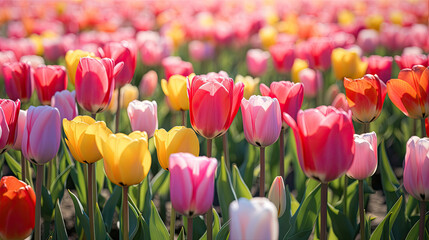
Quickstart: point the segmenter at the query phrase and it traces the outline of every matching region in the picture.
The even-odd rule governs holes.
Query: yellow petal
[[[96,141],[96,137],[97,129],[100,127],[105,127],[105,123],[103,122],[97,122],[88,126],[85,132],[84,132],[79,140],[78,145],[80,149],[81,154],[86,163],[93,163],[101,159],[102,157],[101,153],[100,152],[97,147]],[[102,125],[103,126],[98,126],[98,125]]]
[[[95,137],[97,148],[98,150],[103,157],[104,159],[103,148],[103,143],[107,142],[108,137],[112,134],[111,130],[104,124],[98,124],[95,130],[96,134],[95,133],[96,139]]]
[[[198,138],[193,130],[189,128],[181,128],[183,129],[178,129],[169,134],[167,144],[167,157],[168,159],[170,155],[174,153],[184,152],[194,154],[192,155],[198,156],[199,154],[199,142]]]
[[[125,144],[120,156],[119,163],[120,185],[124,185],[128,186],[137,184],[141,182],[147,174],[149,167],[150,169],[150,153],[149,156],[149,163],[147,160],[147,153],[149,152],[147,148],[147,144],[143,139],[128,141],[121,139],[119,144]],[[145,166],[145,162],[149,166]]]
[[[168,170],[168,161],[166,153],[167,151],[167,143],[168,133],[163,129],[159,129],[154,132],[154,137],[155,149],[156,147],[158,161],[162,168],[166,170]]]
[[[168,82],[164,79],[162,79],[161,82],[161,87],[163,91],[166,96],[169,96],[168,87]]]

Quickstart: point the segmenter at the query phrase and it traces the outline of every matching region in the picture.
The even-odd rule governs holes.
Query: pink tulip
[[[20,62],[22,62],[26,63],[30,65],[33,71],[39,67],[39,66],[43,65],[43,66],[45,65],[45,61],[43,57],[36,55],[25,55],[20,58]]]
[[[251,49],[247,52],[246,59],[247,67],[250,74],[256,77],[261,76],[266,72],[267,68],[268,58],[269,60],[270,56],[269,52],[264,51],[260,49]]]
[[[0,108],[0,149],[2,149],[1,153],[7,149],[7,143],[10,133],[10,132],[6,119],[4,112],[2,108]]]
[[[173,208],[178,212],[187,216],[192,217],[203,214],[211,210],[214,194],[214,178],[217,165],[217,161],[215,158],[197,157],[189,153],[176,153],[170,155],[169,160],[170,182],[170,196]]]
[[[332,106],[338,109],[340,109],[347,112],[348,111],[350,110],[349,103],[348,105],[347,99],[345,95],[346,94],[340,93],[338,94],[337,94],[333,101],[331,105]]]
[[[142,79],[139,85],[139,89],[141,97],[146,98],[148,98],[152,96],[155,92],[158,82],[158,76],[156,72],[152,70],[150,70],[150,71],[143,75]]]
[[[60,118],[61,120],[65,118],[68,120],[73,120],[78,114],[78,109],[76,103],[76,92],[74,91],[71,92],[67,90],[63,90],[63,91],[54,93],[56,94],[51,98],[51,106],[56,108],[59,110],[60,114]]]
[[[367,73],[373,75],[377,74],[380,79],[385,83],[387,83],[387,81],[391,79],[393,58],[389,56],[383,56],[373,55],[369,57],[363,57],[363,61],[367,62],[368,64]]]
[[[289,81],[281,81],[279,82],[272,82],[269,89],[265,84],[260,84],[260,91],[263,96],[267,96],[278,99],[281,109],[282,114],[286,112],[290,115],[295,119],[296,119],[298,111],[301,107],[303,101],[304,93],[304,87],[302,83],[293,83]]]
[[[0,51],[0,66],[3,66],[4,63],[15,62],[18,60],[16,58],[14,52],[10,51]],[[0,73],[0,78],[3,78],[3,74],[1,70]]]
[[[276,70],[277,71],[281,73],[290,72],[291,69],[295,60],[295,53],[292,43],[291,45],[281,44],[277,44],[270,47],[269,50],[273,60],[274,66]]]
[[[373,29],[365,29],[361,31],[360,31],[357,38],[357,44],[365,53],[369,53],[374,52],[377,47],[379,43],[379,35],[377,31]]]
[[[420,54],[403,54],[400,56],[396,56],[394,57],[395,61],[398,65],[400,69],[408,68],[412,68],[415,65],[422,65],[427,67],[428,65],[428,59],[426,55]]]
[[[299,79],[302,84],[303,84],[304,90],[304,96],[307,97],[312,98],[316,97],[317,94],[323,85],[323,81],[321,72],[310,68],[306,68],[306,69],[301,70],[298,75],[299,75]]]
[[[115,64],[122,62],[124,63],[124,67],[115,77],[115,84],[116,88],[119,88],[126,84],[132,81],[135,70],[137,61],[136,60],[136,45],[132,42],[123,41],[121,42],[112,42],[105,45],[102,49],[100,48],[99,50],[101,57],[110,58],[114,60]]]
[[[232,202],[229,208],[229,212],[231,221],[230,224],[230,235],[229,239],[234,240],[258,240],[262,239],[271,240],[278,240],[279,226],[277,210],[276,206],[266,198],[261,198],[257,197],[249,200],[245,198],[241,198]]]
[[[241,102],[241,108],[245,138],[250,143],[255,146],[262,147],[266,147],[276,142],[280,134],[282,123],[280,107],[278,100],[274,98],[252,95],[248,101],[244,97]]]
[[[11,147],[15,150],[21,150],[22,146],[22,139],[25,127],[27,115],[27,111],[25,110],[20,110],[19,113],[17,125],[16,135],[14,136],[16,136],[14,145]]]
[[[215,50],[213,45],[207,42],[197,41],[199,40],[194,40],[189,43],[189,54],[191,58],[192,59],[196,61],[201,61],[209,59],[213,57]]]
[[[175,57],[171,56],[162,60],[162,65],[164,69],[166,78],[167,79],[174,75],[181,75],[185,77],[189,76],[194,71],[191,63],[189,62],[184,61],[179,57]]]
[[[57,38],[55,39],[44,39],[43,42],[44,55],[47,60],[51,62],[57,61],[60,57],[64,57],[66,53],[66,51],[63,42],[61,38]]]
[[[319,37],[315,38],[311,38],[307,41],[296,45],[297,57],[306,60],[311,68],[315,68],[320,70],[324,70],[328,69],[331,65],[331,56],[333,49],[333,45],[331,44],[331,40],[325,37]]]
[[[323,183],[329,182],[343,175],[352,166],[355,150],[355,144],[353,139],[354,131],[352,120],[351,111],[345,112],[330,106],[320,106],[314,109],[301,110],[298,114],[296,122],[288,113],[283,114],[283,119],[292,129],[295,136],[298,156],[300,165],[303,171],[306,175]]]
[[[238,111],[244,92],[244,84],[241,82],[234,84],[233,80],[230,78],[219,76],[208,76],[201,75],[193,77],[192,82],[188,79],[187,91],[188,93],[190,109],[190,118],[191,124],[195,131],[204,137],[210,139],[223,135],[227,131]]]
[[[4,115],[4,119],[6,122],[8,130],[8,135],[6,139],[5,138],[6,143],[1,149],[0,147],[0,152],[6,150],[12,146],[15,142],[16,138],[17,127],[21,103],[19,100],[13,101],[9,99],[0,99],[0,107],[2,110]]]
[[[65,67],[57,65],[51,65],[47,66],[40,66],[35,70],[34,75],[34,81],[39,100],[42,104],[46,105],[50,104],[52,96],[57,92],[67,89],[67,85],[68,81]]]
[[[76,97],[77,101],[81,107],[92,113],[98,113],[104,111],[109,104],[115,87],[114,77],[121,71],[124,64],[120,63],[115,65],[114,60],[108,58],[104,58],[100,60],[92,58],[81,58],[77,68],[75,80],[76,92]]]
[[[414,136],[408,140],[405,158],[405,165],[403,175],[403,180],[406,191],[415,198],[421,201],[429,201],[429,138],[421,138]]]
[[[16,62],[12,63],[5,63],[3,66],[3,74],[5,82],[5,87],[7,95],[13,100],[19,99],[22,101],[26,101],[30,99],[33,91],[33,77],[30,65],[20,62]]]
[[[162,60],[170,55],[171,49],[171,43],[165,38],[160,36],[158,32],[148,31],[143,31],[138,33],[136,37],[142,61],[144,65],[153,66],[161,64]]]
[[[363,180],[373,175],[377,168],[377,137],[374,131],[370,133],[367,133],[359,135],[355,134],[354,136],[355,148],[355,153],[353,162],[347,172],[347,176],[351,178],[359,180]]]
[[[139,131],[143,132],[144,131],[147,133],[149,138],[152,137],[156,129],[158,129],[157,107],[157,103],[154,101],[151,102],[146,100],[144,101],[133,100],[128,106],[127,110],[131,125],[132,131]]]
[[[61,139],[61,125],[60,114],[58,109],[48,106],[42,106],[36,107],[30,106],[30,107],[27,113],[27,117],[22,142],[22,152],[25,158],[36,164],[45,164],[54,158],[58,152]]]

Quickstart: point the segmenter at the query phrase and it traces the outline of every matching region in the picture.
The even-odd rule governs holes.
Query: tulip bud
[[[62,91],[67,89],[67,84],[68,82],[65,67],[57,65],[51,65],[47,66],[40,66],[35,70],[34,75],[34,81],[39,100],[42,104],[47,105],[51,102],[51,98],[53,97],[56,92]]]
[[[235,81],[235,83],[242,82],[244,85],[244,92],[243,96],[245,99],[249,99],[251,96],[255,94],[256,87],[257,87],[260,81],[260,79],[258,78],[253,78],[250,76],[243,77],[242,75],[237,75]]]
[[[165,76],[168,80],[171,76],[176,75],[187,76],[193,73],[193,67],[191,63],[189,62],[184,61],[179,57],[175,57],[171,56],[162,60],[162,65],[165,71]]]
[[[307,61],[298,58],[296,59],[295,60],[291,70],[291,77],[293,82],[299,82],[299,75],[300,71],[309,67]]]
[[[22,138],[24,133],[25,123],[26,125],[27,111],[25,110],[20,110],[19,112],[18,121],[16,127],[17,128],[16,132],[16,136],[14,145],[11,147],[16,150],[21,150],[22,142]]]
[[[428,166],[429,160],[429,138],[421,138],[414,136],[408,140],[405,158],[405,163],[403,175],[403,180],[406,191],[415,198],[421,201],[429,201],[429,170]]]
[[[274,180],[269,191],[268,195],[268,199],[275,205],[277,209],[278,217],[279,218],[284,214],[286,207],[286,194],[284,182],[282,177],[281,176],[277,176]]]
[[[322,86],[323,82],[322,75],[319,71],[308,68],[307,68],[300,71],[298,77],[299,75],[299,81],[303,84],[304,88],[304,96],[311,98],[317,97],[316,96]]]
[[[155,100],[151,102],[146,100],[142,101],[134,100],[128,105],[127,112],[130,120],[132,131],[145,131],[148,135],[150,139],[158,128],[157,108],[157,104]]]
[[[351,178],[359,180],[363,180],[373,175],[377,168],[377,137],[374,131],[370,133],[367,133],[359,135],[355,134],[354,136],[355,146],[355,153],[353,162],[347,172],[347,176]]]
[[[158,82],[158,77],[156,72],[152,70],[150,70],[150,71],[143,75],[142,79],[139,86],[140,96],[143,98],[148,98],[152,96],[155,92]]]
[[[250,74],[254,76],[260,76],[264,74],[266,72],[267,68],[268,59],[270,58],[270,53],[259,49],[251,49],[247,51],[246,59],[247,67]]]
[[[337,80],[341,80],[345,77],[354,78],[352,79],[363,77],[367,69],[368,64],[366,62],[362,62],[358,54],[358,53],[341,48],[337,48],[333,50],[331,57],[332,64],[334,73]]]
[[[266,198],[261,198],[257,197],[249,200],[245,198],[241,198],[232,202],[229,208],[229,213],[231,221],[230,224],[230,240],[258,240],[262,239],[271,240],[278,240],[279,226],[277,215],[277,210],[274,204]]]
[[[276,70],[277,71],[281,73],[289,72],[291,69],[294,63],[295,59],[295,51],[293,47],[286,44],[277,44],[270,47],[269,50],[273,60],[274,66]]]
[[[75,95],[76,95],[75,91],[71,92],[67,90],[63,90],[63,91],[54,93],[56,94],[51,98],[51,106],[57,108],[59,111],[61,120],[65,118],[65,119],[70,120],[74,119],[78,114],[78,109],[76,103]]]
[[[168,80],[168,81],[164,79],[161,80],[161,86],[164,93],[167,97],[169,101],[171,108],[177,111],[184,111],[189,109],[189,99],[187,93],[187,78],[183,76],[179,75],[172,75]],[[196,75],[192,74],[189,76],[191,80],[195,76]]]
[[[368,63],[368,67],[367,72],[369,74],[375,75],[375,74],[385,83],[389,80],[391,79],[392,68],[392,64],[393,58],[389,56],[383,56],[373,55],[369,57],[368,58],[364,57],[363,60]]]
[[[12,176],[4,176],[0,181],[0,239],[24,239],[30,236],[35,225],[35,213],[36,197],[32,187]]]
[[[174,209],[178,212],[188,217],[192,217],[203,214],[211,210],[214,194],[214,179],[217,166],[217,162],[215,158],[197,157],[189,153],[177,153],[170,155],[169,161],[170,179],[170,198]]]
[[[270,26],[266,26],[259,31],[259,37],[261,41],[262,45],[265,49],[268,48],[276,43],[277,34],[278,34],[277,30],[274,27]]]
[[[33,76],[30,65],[20,62],[15,62],[13,63],[5,63],[3,66],[3,75],[4,77],[6,94],[8,95],[10,99],[15,100],[19,99],[22,101],[26,101],[30,99],[33,91]]]

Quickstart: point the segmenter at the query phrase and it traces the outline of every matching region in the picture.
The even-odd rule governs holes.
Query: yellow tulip
[[[102,158],[101,153],[97,150],[96,139],[96,131],[98,127],[107,128],[105,122],[96,122],[93,118],[86,116],[78,116],[71,120],[63,119],[63,126],[66,137],[65,141],[71,153],[76,160],[82,163],[86,163],[87,164],[96,162]]]
[[[194,131],[190,128],[187,128],[183,126],[176,126],[168,132],[163,129],[156,130],[154,136],[155,141],[154,141],[157,152],[158,160],[162,168],[168,171],[169,161],[169,156],[174,153],[184,152],[194,154],[192,155],[199,156],[199,143],[198,138]]]
[[[404,14],[400,11],[392,11],[390,14],[390,21],[394,24],[398,25],[402,25],[404,17]]]
[[[367,69],[368,63],[362,61],[359,56],[356,52],[347,50],[342,48],[337,48],[333,50],[331,57],[333,70],[337,80],[342,80],[346,77],[354,79],[360,78],[365,75]]]
[[[297,58],[296,58],[292,67],[291,72],[291,77],[293,82],[299,82],[299,75],[300,71],[309,67],[307,61]]]
[[[346,10],[343,10],[338,13],[338,22],[340,26],[348,26],[354,23],[355,19],[355,15],[350,11]]]
[[[243,96],[245,99],[249,99],[251,95],[254,95],[256,87],[257,87],[260,81],[260,79],[258,78],[252,78],[251,76],[247,76],[243,77],[242,75],[237,75],[235,79],[235,82],[243,82],[244,84],[244,92]]]
[[[382,15],[380,14],[375,14],[368,16],[365,20],[365,24],[367,28],[373,29],[379,31],[380,29],[380,27],[384,20]]]
[[[29,38],[33,43],[35,47],[36,55],[40,55],[39,56],[43,55],[44,52],[43,41],[42,37],[36,34],[32,34]]]
[[[138,99],[139,93],[139,91],[137,87],[130,84],[125,84],[121,89],[121,109],[129,107],[128,106],[131,101]],[[117,109],[117,89],[115,89],[110,102],[107,109],[113,113],[115,113]]]
[[[69,50],[66,54],[65,59],[66,63],[66,67],[68,75],[69,80],[73,85],[75,82],[75,77],[78,64],[80,60],[80,58],[86,57],[90,57],[94,58],[96,57],[94,53],[80,50]]]
[[[188,110],[189,108],[189,101],[187,93],[187,78],[180,75],[174,75],[170,77],[168,81],[164,79],[161,80],[161,86],[164,93],[168,98],[170,104],[173,109],[177,111],[181,111]],[[191,74],[188,78],[192,79],[195,75],[196,74]]]
[[[150,169],[151,163],[151,156],[148,147],[148,137],[146,132],[135,131],[127,135],[121,133],[113,134],[108,134],[105,129],[99,129],[97,136],[97,146],[103,157],[105,173],[111,182],[121,187],[139,184],[147,175]]]
[[[264,48],[268,48],[276,43],[277,37],[278,32],[277,31],[274,27],[270,26],[265,26],[267,27],[263,27],[259,32],[259,37]]]

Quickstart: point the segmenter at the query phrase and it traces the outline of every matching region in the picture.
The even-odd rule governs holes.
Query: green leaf
[[[294,176],[295,189],[296,189],[298,193],[297,196],[297,200],[300,201],[303,199],[306,189],[306,185],[305,183],[307,178],[302,170],[300,166],[298,157],[296,149],[296,141],[294,136],[293,131],[289,131],[289,136],[287,139],[288,146],[286,148],[287,151],[293,151],[292,157],[292,161]]]
[[[232,220],[228,219],[230,220],[226,221],[224,225],[223,224],[220,230],[215,239],[218,240],[227,240],[229,238],[230,228],[229,230],[230,221]]]
[[[384,143],[381,143],[381,161],[379,161],[379,165],[384,195],[385,193],[386,199],[387,208],[389,211],[401,195],[401,192],[399,188],[400,185],[391,167],[388,159],[387,156]]]
[[[97,195],[101,194],[102,189],[104,188],[105,176],[104,169],[104,165],[102,161],[99,161],[95,163],[96,180],[97,186]]]
[[[290,225],[290,220],[292,216],[291,209],[291,197],[289,187],[290,186],[286,186],[286,205],[284,214],[279,218],[279,239],[283,239],[284,237],[287,233],[289,229]]]
[[[283,239],[308,239],[312,231],[320,210],[320,202],[321,198],[320,193],[320,185],[314,189],[306,198],[304,198],[300,206],[290,221],[291,225],[290,229],[286,235]]]
[[[67,180],[69,174],[73,166],[71,165],[69,165],[55,180],[50,189],[53,202],[56,202],[59,198],[60,202],[64,194],[65,184]]]
[[[254,169],[258,162],[258,158],[256,152],[256,148],[249,144],[246,144],[247,151],[246,153],[245,160],[241,166],[240,167],[241,172],[243,173],[243,177],[246,184],[248,188],[252,188],[254,178],[253,177]]]
[[[19,179],[21,179],[21,175],[22,173],[20,163],[19,163],[13,158],[8,154],[10,153],[5,152],[4,154],[6,162],[8,166],[16,177]]]
[[[107,231],[108,233],[109,231],[110,233],[113,222],[113,217],[116,210],[116,207],[122,195],[121,196],[122,191],[121,187],[115,185],[114,191],[113,192],[110,196],[103,208],[102,214]]]
[[[75,162],[75,168],[72,168],[71,172],[70,173],[71,176],[77,192],[77,194],[82,205],[86,207],[87,199],[87,189],[86,174],[84,174],[88,171],[84,171],[84,168],[87,168],[86,164],[83,164],[79,162]]]
[[[60,240],[64,240],[68,239],[68,237],[66,229],[60,207],[59,201],[56,201],[55,214],[55,226],[56,238]]]
[[[406,240],[413,240],[418,239],[419,235],[419,229],[420,221],[417,221],[408,233],[407,237],[406,235]],[[425,229],[425,239],[429,239],[429,235],[426,228]],[[425,218],[425,222],[427,222],[429,218],[429,215],[426,215]]]
[[[170,176],[169,172],[162,169],[154,176],[154,177],[151,182],[151,186],[152,192],[153,195],[158,194],[161,196],[168,196],[169,192],[170,180]]]
[[[168,231],[163,222],[153,202],[151,202],[151,215],[149,223],[150,237],[152,239],[169,239],[169,235]]]
[[[182,227],[177,239],[178,240],[185,240],[184,233],[184,228]]]
[[[83,231],[85,235],[86,239],[90,239],[90,232],[89,219],[86,213],[85,212],[83,207],[81,203],[77,197],[69,190],[68,191],[70,196],[71,196],[74,206],[75,210],[76,220],[79,222],[75,225],[79,225],[80,226],[80,230],[79,232],[79,227],[77,227],[79,235],[80,237],[82,234],[80,231],[84,230]]]
[[[42,186],[42,191],[41,210],[41,214],[44,220],[46,221],[50,221],[52,218],[53,213],[54,211],[54,207],[51,195],[47,189],[46,190],[45,186]]]
[[[214,218],[212,226],[213,239],[216,239],[217,234],[219,233],[220,227],[220,222],[219,217],[215,209],[213,207],[212,210]],[[206,240],[207,238],[207,230],[202,237],[201,236],[200,240]]]
[[[149,228],[146,222],[142,216],[141,214],[138,219],[138,224],[139,224],[137,228],[137,232],[133,233],[131,239],[135,240],[148,239],[150,235]]]
[[[387,214],[383,221],[379,224],[372,234],[370,239],[372,240],[385,239],[390,239],[390,234],[394,223],[398,215],[400,210],[402,207],[402,195],[395,204]]]
[[[230,218],[229,217],[229,206],[232,201],[237,200],[237,197],[233,188],[229,174],[229,173],[225,165],[225,163],[223,158],[222,156],[220,166],[217,171],[216,185],[217,193],[223,193],[219,195],[218,194],[221,211],[223,217],[223,221],[225,221]]]
[[[242,197],[249,199],[253,198],[252,197],[252,195],[250,191],[247,187],[242,178],[238,169],[236,165],[234,164],[232,168],[232,184],[236,194],[237,198],[241,198]]]
[[[329,216],[331,220],[331,225],[336,236],[340,239],[354,239],[355,235],[355,230],[347,216],[346,216],[341,212],[328,203],[328,206],[327,211]]]
[[[137,234],[138,231],[140,226],[139,222],[139,218],[141,215],[138,211],[136,207],[134,202],[129,197],[128,206],[130,210],[129,213],[129,238],[132,239],[135,234]]]
[[[151,202],[152,196],[152,195],[149,183],[149,179],[145,178],[141,184],[130,187],[130,197],[132,197],[138,208],[138,209],[143,215],[145,219],[150,219],[151,207],[150,200]]]
[[[95,234],[97,237],[97,239],[106,239],[107,237],[106,228],[103,220],[102,215],[100,211],[98,203],[95,203],[95,214],[94,218],[95,224]]]

